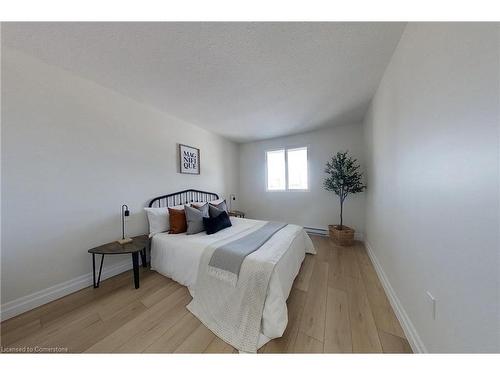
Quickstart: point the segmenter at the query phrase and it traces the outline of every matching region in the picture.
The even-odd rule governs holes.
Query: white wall
[[[324,190],[323,186],[325,165],[337,151],[348,150],[361,164],[363,169],[363,135],[361,123],[327,128],[296,135],[243,144],[240,147],[240,206],[250,218],[262,219],[279,220],[315,228],[327,229],[328,224],[338,224],[340,208],[337,197],[331,192]],[[266,177],[265,154],[267,150],[295,146],[308,146],[309,172],[309,182],[310,192],[266,192]],[[364,192],[350,196],[344,203],[344,224],[353,227],[360,233],[364,232]]]
[[[500,350],[499,269],[499,160],[498,148],[499,92],[499,28],[493,24],[428,24],[408,24],[381,82],[365,120],[368,178],[366,222],[366,238],[426,349],[431,352],[488,352]],[[433,321],[431,305],[425,291],[430,291],[437,300],[437,316]]]
[[[121,234],[120,208],[123,203],[128,204],[132,212],[127,224],[127,234],[132,235],[146,233],[148,224],[142,208],[155,196],[188,188],[196,188],[226,195],[237,192],[238,146],[230,141],[153,109],[89,81],[80,78],[9,48],[4,48],[2,58],[2,241],[1,258],[2,304],[89,273],[91,269],[91,258],[86,249],[120,238]],[[201,176],[177,174],[177,143],[192,145],[201,149]],[[126,260],[117,256],[105,258],[105,266]]]

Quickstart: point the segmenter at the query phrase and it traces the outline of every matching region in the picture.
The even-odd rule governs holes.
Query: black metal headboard
[[[188,204],[191,202],[202,202],[214,200],[219,199],[218,194],[214,193],[191,189],[187,189],[189,190],[185,190],[169,194],[157,197],[151,200],[148,207],[169,207],[179,205]]]

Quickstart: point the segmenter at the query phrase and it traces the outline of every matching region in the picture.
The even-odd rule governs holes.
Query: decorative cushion
[[[199,201],[201,202],[192,202],[191,205],[192,207],[196,207],[197,208],[203,206],[209,202],[203,201]]]
[[[210,204],[217,205],[225,201],[225,198],[220,198],[215,200],[209,201]]]
[[[187,206],[185,206],[185,212],[187,225],[187,229],[186,233],[187,235],[194,234],[204,231],[203,217],[208,217],[208,204],[199,208]],[[206,205],[206,210],[205,208]]]
[[[184,205],[182,204],[178,205],[168,207],[175,210],[184,210]]]
[[[191,206],[199,207],[207,203],[217,206],[219,204],[225,201],[225,199],[223,198],[219,198],[221,199],[218,199],[210,201],[206,202],[208,201],[193,202],[192,201]]]
[[[180,210],[169,208],[168,209],[169,213],[169,217],[170,229],[169,233],[174,234],[182,233],[186,232],[187,228],[186,216],[185,211],[184,209]]]
[[[211,218],[219,216],[222,212],[227,212],[222,209],[220,209],[212,205],[209,205],[209,217],[211,217]]]
[[[197,205],[191,204],[191,207],[193,207],[199,210],[203,213],[203,217],[209,217],[209,204],[205,202],[205,203],[201,205]]]
[[[218,202],[220,203],[213,203],[217,201],[215,201],[209,202],[210,205],[219,209],[219,210],[223,210],[227,212],[228,212],[227,205],[225,199],[221,201]]]
[[[204,224],[207,235],[213,234],[225,228],[233,226],[232,225],[230,219],[226,211],[221,211],[221,212],[218,216],[214,217],[206,218],[205,216],[203,219],[203,224]]]
[[[149,237],[151,237],[157,233],[167,232],[170,228],[169,219],[169,213],[167,207],[153,208],[148,207],[144,209],[146,212],[149,224]]]

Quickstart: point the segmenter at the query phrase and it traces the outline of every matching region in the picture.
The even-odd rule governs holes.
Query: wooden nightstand
[[[233,211],[228,211],[228,215],[231,216],[236,217],[245,218],[245,213],[241,211],[235,210],[231,210]]]
[[[115,241],[91,249],[87,251],[92,254],[93,270],[93,287],[98,289],[100,281],[104,255],[128,254],[132,254],[132,259],[134,278],[134,284],[136,289],[139,288],[139,252],[140,254],[143,267],[147,267],[146,256],[146,249],[149,243],[149,239],[147,235],[142,235],[131,238],[133,241],[122,245]],[[95,266],[95,254],[101,254],[101,260],[98,277],[96,283]]]

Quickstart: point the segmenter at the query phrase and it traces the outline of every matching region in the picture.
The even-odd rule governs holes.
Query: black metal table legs
[[[134,284],[136,289],[140,288],[139,287],[139,256],[138,252],[134,252],[133,254],[132,252],[133,273],[134,273]]]
[[[147,261],[146,252],[146,248],[144,248],[141,252],[141,262],[143,267],[146,268],[147,268]]]
[[[132,255],[132,259],[134,279],[134,285],[137,290],[139,287],[139,252],[135,252],[130,255]],[[96,268],[95,255],[93,252],[92,256],[93,272],[93,287],[98,289],[100,282],[103,264],[104,254],[101,255],[101,261],[98,276],[96,281]],[[147,269],[147,264],[146,247],[140,251],[141,261],[143,267]]]
[[[92,254],[93,268],[93,286],[94,288],[98,288],[99,286],[101,275],[103,264],[104,254],[101,255],[101,260],[98,277],[96,283],[95,266],[95,254]]]
[[[136,253],[132,253],[133,270],[134,274],[134,284],[136,289],[140,288],[139,287],[139,256],[138,252],[134,252]],[[144,248],[144,249],[140,251],[141,261],[143,268],[147,268],[146,252],[146,248]]]

